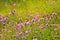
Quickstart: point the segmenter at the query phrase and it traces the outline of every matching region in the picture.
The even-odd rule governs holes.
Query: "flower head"
[[[34,40],[38,40],[35,36],[33,39]]]

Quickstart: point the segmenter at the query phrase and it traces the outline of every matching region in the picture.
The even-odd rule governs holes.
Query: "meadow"
[[[60,40],[60,0],[0,0],[0,40]]]

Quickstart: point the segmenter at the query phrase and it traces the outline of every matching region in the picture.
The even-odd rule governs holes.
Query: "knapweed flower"
[[[24,34],[28,34],[28,31],[24,31]]]
[[[20,28],[16,27],[15,26],[14,30],[18,30]]]
[[[30,24],[30,21],[28,21],[24,23],[25,25]]]
[[[39,18],[38,21],[44,20],[44,18]]]
[[[39,27],[42,29],[44,28],[44,27],[41,23]]]
[[[2,35],[3,34],[0,34],[0,38]]]
[[[23,23],[20,23],[18,24],[15,25],[21,28],[23,25],[24,27]]]
[[[13,6],[16,6],[15,2],[14,4],[13,2]]]
[[[7,29],[2,29],[1,31],[3,32],[7,32]]]
[[[26,36],[22,36],[22,40],[26,40],[27,37]]]
[[[22,22],[22,18],[19,18],[19,21]]]
[[[21,33],[23,32],[19,32],[19,35],[23,34]]]
[[[47,26],[48,26],[48,23],[44,24]]]
[[[58,26],[58,24],[49,24],[52,26]]]
[[[2,19],[2,15],[0,15],[0,21]]]
[[[15,13],[15,9],[12,9],[9,14],[14,15]]]
[[[18,38],[19,38],[19,33],[15,33],[17,34],[13,35],[13,37]]]
[[[33,20],[30,20],[30,22],[35,22],[35,19],[31,19]]]
[[[3,18],[1,14],[0,16],[0,22],[4,21],[3,20]]]
[[[4,20],[7,20],[8,18],[8,16],[4,17]]]
[[[35,36],[33,39],[34,40],[38,40]]]
[[[56,13],[54,12],[52,12],[51,15],[56,15]]]
[[[44,17],[48,17],[48,14],[44,14],[43,18]]]

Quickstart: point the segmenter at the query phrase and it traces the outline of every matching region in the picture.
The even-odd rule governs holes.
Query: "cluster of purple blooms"
[[[54,18],[54,16],[58,15],[54,12],[53,12],[49,15],[47,14],[43,14],[45,15],[41,18],[37,18],[39,17],[39,14],[36,14],[34,17],[33,15],[31,19],[24,22],[21,21],[24,19],[20,18],[18,19],[22,22],[18,23],[16,23],[15,25],[16,27],[15,26],[13,30],[15,30],[15,31],[20,29],[22,27],[26,27],[24,26],[29,25],[34,22],[34,23],[38,24],[39,28],[43,29],[45,27],[43,26],[48,26],[49,24],[48,25],[49,20]],[[1,24],[6,25],[7,24],[8,16],[2,17],[4,16],[0,15],[0,23],[3,23]],[[18,36],[19,38],[22,33],[23,33],[27,35],[28,33],[28,31],[26,30],[18,33],[17,31],[15,35],[12,36],[15,37],[17,38]],[[3,32],[12,32],[12,31],[5,29],[0,30]],[[46,21],[46,24],[44,25],[40,23],[42,20]],[[12,15],[14,15],[15,11],[16,10],[11,11],[10,15],[11,14]],[[31,40],[39,40],[37,39],[39,38],[35,37]],[[26,39],[26,36],[24,36],[21,38]],[[0,34],[1,37],[3,35],[1,34]],[[54,31],[56,30],[55,28]],[[14,5],[15,5],[15,4],[14,3]],[[56,34],[57,34],[57,33],[56,32]]]
[[[0,24],[1,22],[4,26],[5,25],[8,18],[8,16],[2,17],[4,16],[0,15]]]

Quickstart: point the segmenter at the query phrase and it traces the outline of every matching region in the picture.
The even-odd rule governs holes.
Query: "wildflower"
[[[52,26],[58,26],[58,24],[49,24]]]
[[[50,14],[50,19],[52,19],[56,14],[57,13],[53,12]]]
[[[8,16],[4,17],[4,20],[7,20],[8,18]]]
[[[23,35],[22,40],[26,40],[26,38],[28,37],[24,36]]]
[[[18,33],[21,35],[22,33],[23,32]]]
[[[44,14],[43,18],[44,17],[47,17],[48,15],[49,14]]]
[[[44,20],[44,18],[39,18],[39,21]]]
[[[34,40],[38,40],[35,36],[33,39]]]
[[[14,30],[18,30],[17,26],[15,29],[14,27]]]
[[[35,19],[33,19],[29,22],[35,22]]]
[[[18,38],[19,38],[19,34],[17,32],[14,36],[13,34],[13,37]]]
[[[41,23],[39,27],[42,29],[44,28],[42,24]]]
[[[23,32],[26,34],[29,32],[27,31]]]
[[[0,15],[0,21],[2,19],[2,15]]]
[[[48,26],[48,23],[46,23],[46,26]]]
[[[56,15],[56,13],[54,12],[52,12],[51,15]]]
[[[7,29],[2,29],[1,31],[3,32],[7,32]]]
[[[11,10],[9,14],[14,15],[15,13],[15,9]]]
[[[2,35],[3,34],[0,34],[0,38]]]
[[[16,6],[15,2],[14,4],[13,2],[13,6]]]
[[[23,24],[27,25],[25,24],[30,24],[30,21],[28,21]]]
[[[48,19],[49,18],[45,17],[45,20],[48,21]]]
[[[19,19],[22,23],[22,18],[20,18]]]
[[[20,24],[17,24],[15,25],[21,28],[23,25],[23,23],[18,23]]]
[[[3,21],[2,16],[1,14],[0,16],[0,22],[2,22]]]

